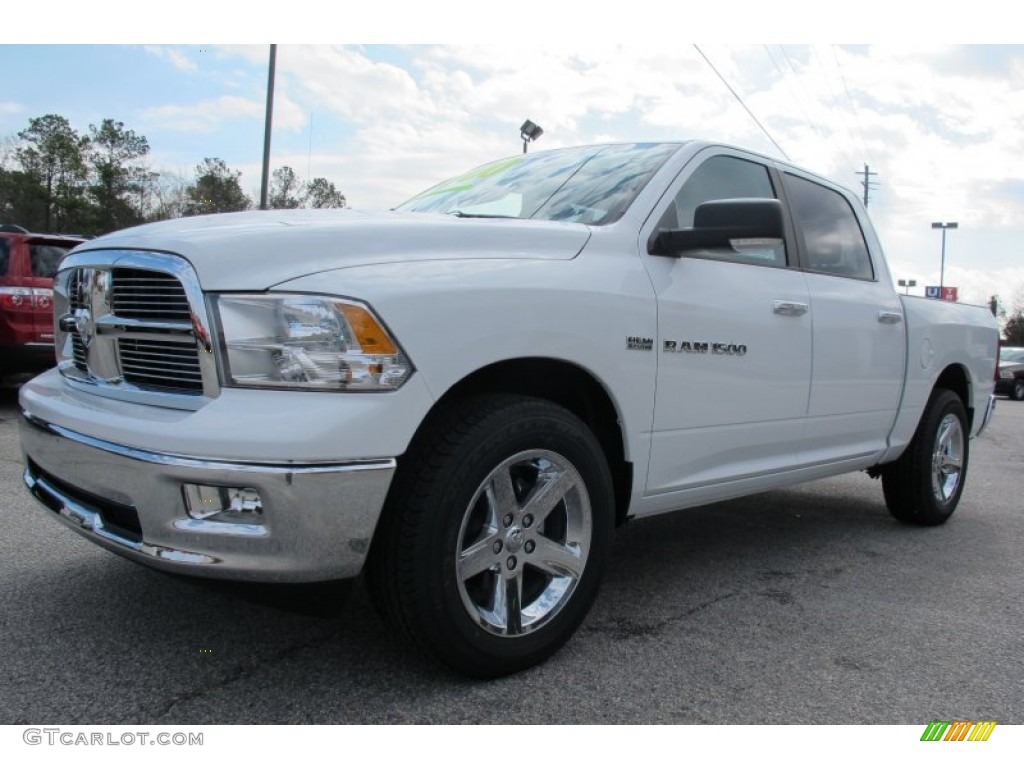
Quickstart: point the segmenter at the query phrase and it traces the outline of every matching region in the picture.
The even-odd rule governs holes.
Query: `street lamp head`
[[[540,137],[544,131],[540,126],[528,119],[521,125],[521,138],[523,141],[523,153],[526,154],[529,143]]]
[[[958,222],[949,222],[945,223],[941,222],[934,222],[931,224],[931,228],[936,229],[954,229],[958,228]]]
[[[540,137],[544,131],[540,126],[528,119],[521,125],[521,138],[525,141],[533,141]]]

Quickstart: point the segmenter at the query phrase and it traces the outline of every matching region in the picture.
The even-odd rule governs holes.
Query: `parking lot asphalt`
[[[947,525],[926,530],[899,524],[886,512],[879,483],[860,473],[631,523],[618,532],[610,566],[596,604],[575,638],[547,663],[512,677],[486,682],[465,680],[418,657],[396,641],[374,614],[361,583],[307,588],[238,586],[167,576],[102,551],[49,518],[22,486],[15,389],[0,390],[0,646],[0,723],[534,723],[878,723],[925,724],[934,719],[986,719],[1024,724],[1024,610],[1024,484],[1024,403],[1001,400],[990,431],[973,443],[967,484],[959,509]]]

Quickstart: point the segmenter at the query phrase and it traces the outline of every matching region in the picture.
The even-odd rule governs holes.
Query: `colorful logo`
[[[931,721],[926,728],[920,740],[925,741],[987,741],[998,722],[995,721]]]
[[[925,297],[932,299],[940,299],[954,302],[958,301],[958,288],[951,286],[925,286]]]

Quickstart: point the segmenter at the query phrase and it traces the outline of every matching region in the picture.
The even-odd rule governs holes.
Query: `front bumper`
[[[361,571],[396,466],[393,459],[337,463],[250,463],[183,456],[135,449],[84,435],[23,412],[20,424],[22,449],[26,460],[24,479],[29,491],[62,522],[91,541],[128,558],[165,570],[184,574],[250,581],[307,582],[352,577]],[[248,524],[195,519],[187,513],[183,485],[254,488],[262,500],[262,512]]]

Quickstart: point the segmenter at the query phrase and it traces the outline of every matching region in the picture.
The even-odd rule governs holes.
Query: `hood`
[[[370,213],[347,210],[260,211],[181,218],[123,230],[90,241],[74,249],[76,254],[113,249],[143,250],[176,253],[192,263],[205,290],[262,290],[282,282],[323,271],[391,262],[464,259],[571,259],[579,253],[591,234],[587,227],[579,224],[531,220],[458,218],[451,215],[395,212]]]

